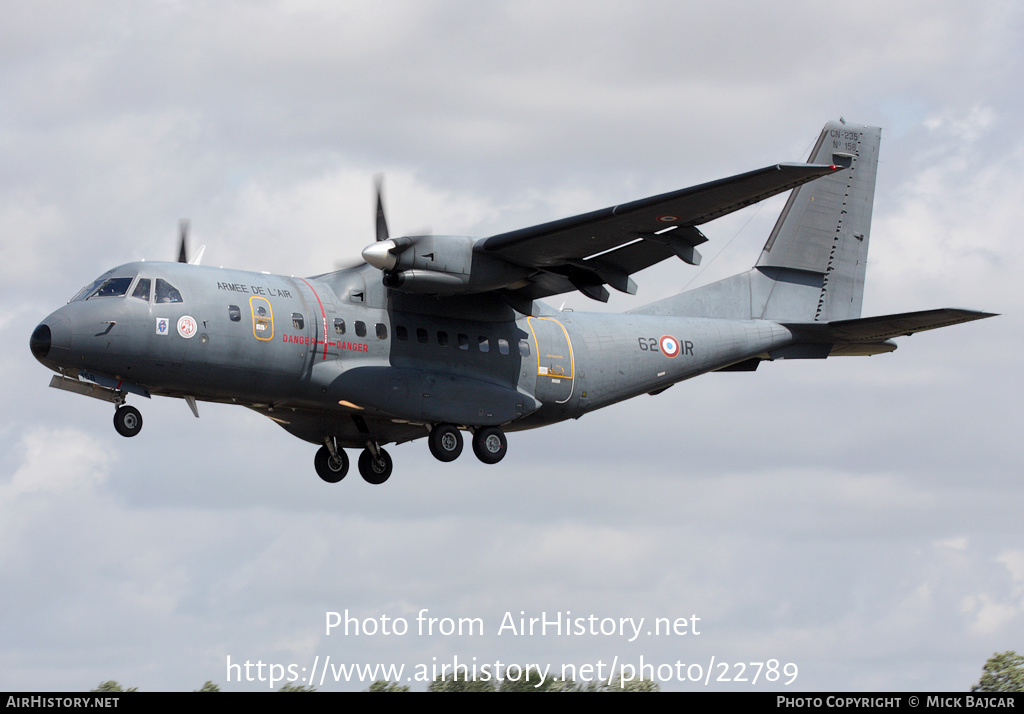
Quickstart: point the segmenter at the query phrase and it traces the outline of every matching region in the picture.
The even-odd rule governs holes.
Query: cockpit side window
[[[184,302],[180,293],[173,285],[163,279],[157,278],[155,289],[155,303],[179,303]]]
[[[151,279],[147,278],[141,278],[136,285],[136,286],[132,293],[132,297],[148,302],[150,298]]]
[[[87,300],[98,297],[120,297],[125,295],[133,279],[130,277],[117,277],[107,279],[86,298]]]

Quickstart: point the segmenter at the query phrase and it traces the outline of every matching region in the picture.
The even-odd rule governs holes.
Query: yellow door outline
[[[250,307],[252,316],[253,334],[257,340],[266,341],[272,340],[274,335],[274,325],[273,314],[271,305],[267,299],[259,296],[250,296]],[[266,315],[257,316],[257,306],[256,301],[260,301],[266,305]]]
[[[571,340],[563,324],[555,318],[545,317],[528,317],[527,322],[530,328],[537,354],[537,375],[555,380],[565,379],[569,381],[570,385],[569,395],[563,400],[558,400],[557,403],[565,403],[571,398],[574,388],[574,355]],[[566,359],[565,355],[542,353],[541,345],[533,325],[533,320],[546,320],[557,325],[565,339],[564,345],[568,352],[568,373],[554,371],[563,367],[564,363],[559,361]],[[542,356],[552,360],[550,368],[542,364]]]

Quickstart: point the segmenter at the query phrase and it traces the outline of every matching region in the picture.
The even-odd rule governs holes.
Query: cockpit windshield
[[[120,297],[125,295],[134,278],[128,277],[114,277],[106,280],[91,294],[86,298],[87,300],[96,297]]]
[[[153,303],[180,303],[184,301],[179,290],[169,282],[160,278],[153,279],[147,277],[139,278],[136,283],[136,276],[112,275],[115,271],[110,271],[80,290],[69,302],[106,297],[123,297],[129,294],[130,287],[135,283],[135,288],[130,293],[133,297],[148,303],[152,294]]]
[[[101,277],[81,290],[72,298],[71,302],[84,299],[86,300],[99,297],[117,297],[124,296],[135,277]]]

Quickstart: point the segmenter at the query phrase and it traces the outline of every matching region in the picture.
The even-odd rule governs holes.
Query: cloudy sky
[[[714,664],[712,680],[738,676],[736,664],[774,660],[799,668],[792,690],[967,690],[992,652],[1024,648],[1024,460],[1020,451],[1023,247],[1019,235],[1024,10],[1016,2],[708,3],[666,2],[309,2],[4,3],[0,35],[0,332],[4,419],[0,437],[0,689],[85,690],[108,678],[146,690],[191,690],[212,679],[227,690],[270,689],[269,682],[227,682],[227,659],[308,667],[325,663],[432,665],[451,661],[512,664]],[[354,257],[372,238],[372,175],[384,172],[392,232],[494,234],[784,161],[804,160],[824,121],[839,118],[883,127],[865,315],[962,305],[1003,316],[902,339],[894,355],[764,365],[757,373],[712,375],[554,427],[512,435],[507,459],[487,468],[469,456],[442,466],[420,441],[392,449],[396,475],[378,488],[352,477],[333,487],[315,477],[312,447],[243,409],[201,404],[198,422],[180,400],[141,403],[146,429],[131,441],[115,434],[106,404],[47,388],[49,374],[28,352],[33,327],[100,272],[127,261],[174,259],[178,218],[189,217],[208,264],[310,276]],[[705,226],[704,270],[673,261],[636,276],[641,291],[601,307],[579,295],[565,297],[567,308],[624,310],[750,267],[781,207],[782,197]],[[699,635],[620,637],[497,634],[503,615],[699,619]],[[325,612],[346,610],[361,619],[406,618],[406,635],[325,635]],[[482,619],[484,634],[420,636],[415,617],[425,607],[430,617]],[[664,689],[785,688],[762,678],[757,684],[664,682]],[[367,682],[324,682],[322,690],[361,689]]]

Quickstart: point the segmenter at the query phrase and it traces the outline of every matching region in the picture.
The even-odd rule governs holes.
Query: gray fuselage
[[[550,424],[761,355],[793,341],[790,330],[766,320],[723,320],[650,315],[558,312],[543,308],[526,317],[484,294],[459,306],[459,318],[444,315],[445,301],[391,299],[371,268],[362,268],[309,279],[174,263],[142,262],[118,267],[100,279],[124,279],[121,294],[78,298],[46,318],[51,344],[42,361],[56,371],[121,382],[120,389],[140,388],[152,394],[240,404],[262,412],[299,437],[318,444],[329,435],[345,446],[405,441],[426,435],[428,424],[449,423],[464,427],[501,426],[510,432]],[[176,290],[172,300],[156,293],[158,279]],[[140,293],[144,279],[151,281],[147,295]]]

